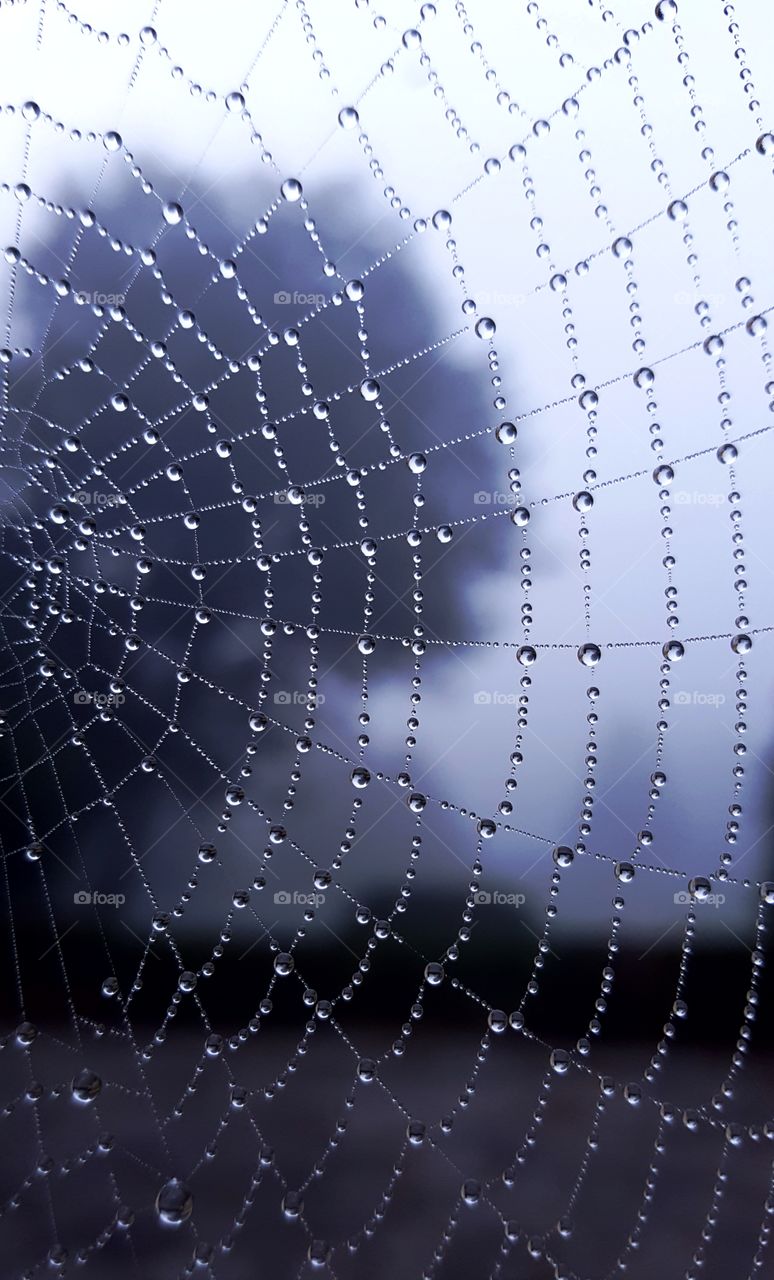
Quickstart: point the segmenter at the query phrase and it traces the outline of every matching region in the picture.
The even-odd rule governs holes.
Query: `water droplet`
[[[752,649],[752,641],[751,636],[741,633],[734,636],[731,641],[731,647],[733,651],[738,654],[746,654]]]
[[[180,223],[183,217],[183,208],[177,203],[172,201],[163,203],[162,212],[165,221],[170,225],[176,225]]]
[[[293,956],[288,953],[280,952],[275,956],[274,963],[274,970],[279,977],[284,977],[288,976],[293,972],[295,964]]]
[[[593,496],[588,491],[581,491],[573,496],[573,506],[577,512],[585,512],[589,510],[593,507],[594,501]]]
[[[489,1012],[487,1021],[489,1028],[496,1034],[501,1034],[506,1031],[508,1024],[508,1018],[505,1012],[499,1009],[493,1009]]]
[[[537,652],[532,646],[524,645],[517,650],[516,657],[517,661],[523,666],[527,667],[533,665],[537,659]]]
[[[703,342],[703,349],[706,354],[711,355],[717,355],[724,350],[724,340],[721,334],[712,334]]]
[[[362,381],[360,385],[360,393],[363,399],[367,401],[373,401],[377,399],[381,390],[380,383],[375,379],[369,378]]]
[[[424,1123],[416,1120],[411,1120],[407,1126],[406,1133],[409,1143],[413,1146],[418,1146],[422,1144],[424,1140],[426,1131],[426,1127]]]
[[[161,1187],[156,1198],[156,1210],[160,1219],[164,1224],[172,1226],[179,1226],[191,1216],[193,1205],[193,1197],[187,1185],[178,1178],[172,1178]]]
[[[285,1193],[282,1202],[282,1211],[285,1217],[290,1220],[294,1220],[298,1218],[303,1211],[304,1205],[303,1197],[300,1192],[290,1190]]]
[[[499,442],[503,444],[511,444],[517,439],[517,427],[511,422],[507,421],[500,424],[496,430],[496,437]]]
[[[338,115],[338,121],[340,126],[346,130],[352,130],[359,126],[359,115],[356,109],[350,105],[341,109]]]
[[[552,1049],[549,1060],[551,1068],[556,1074],[567,1074],[571,1063],[571,1058],[569,1052],[560,1048]]]
[[[494,320],[489,317],[481,317],[476,323],[475,328],[475,332],[478,337],[485,340],[491,339],[496,334],[496,325]]]
[[[284,199],[289,202],[295,202],[299,200],[303,193],[302,185],[296,178],[289,178],[284,181],[281,186],[281,194]]]
[[[440,985],[444,979],[445,973],[443,966],[437,962],[430,962],[426,965],[424,973],[425,979],[429,985],[434,986]]]
[[[103,144],[106,150],[110,152],[114,152],[120,149],[122,145],[122,137],[117,131],[108,131],[103,138]]]
[[[557,866],[565,868],[569,867],[574,860],[574,851],[569,846],[556,846],[553,850],[552,854],[553,860]]]
[[[706,901],[712,891],[711,881],[705,877],[695,877],[690,880],[688,886],[688,891],[697,901],[701,902]]]
[[[369,770],[361,765],[352,770],[351,777],[351,781],[353,786],[358,789],[363,789],[371,782],[371,775]]]
[[[467,1179],[463,1182],[460,1193],[463,1201],[466,1205],[473,1207],[480,1202],[482,1188],[480,1182],[474,1179]]]
[[[685,652],[683,644],[676,640],[672,640],[665,643],[662,648],[662,654],[665,659],[670,662],[677,662],[683,657]]]
[[[73,1077],[71,1084],[72,1097],[80,1103],[85,1104],[93,1102],[101,1092],[102,1086],[102,1081],[99,1076],[88,1068],[84,1068]]]
[[[593,667],[597,665],[601,659],[601,650],[596,644],[590,643],[586,643],[578,648],[577,655],[578,659],[584,666]]]

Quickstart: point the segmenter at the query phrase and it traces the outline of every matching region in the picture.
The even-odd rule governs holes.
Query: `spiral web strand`
[[[618,9],[527,3],[506,16],[457,1],[381,14],[366,0],[338,13],[297,0],[207,29],[211,16],[158,0],[143,25],[105,30],[63,3],[1,4],[0,21],[36,94],[2,104],[5,331],[2,364],[3,591],[2,854],[7,923],[3,1122],[9,1158],[2,1190],[8,1276],[386,1276],[579,1277],[729,1275],[766,1276],[773,1198],[765,1048],[756,1052],[774,887],[765,877],[765,724],[753,726],[747,673],[774,629],[767,598],[765,469],[772,393],[766,223],[774,148],[761,103],[765,66],[734,5],[661,2],[627,30]],[[696,981],[703,944],[722,930],[744,948],[742,987],[727,1001],[736,1033],[696,1079]],[[635,966],[641,975],[669,939],[669,999],[641,1032],[646,1054],[605,1045]],[[702,776],[707,698],[680,686],[687,667],[735,704],[713,722],[714,845],[690,831],[704,818],[668,804]],[[593,982],[577,1005],[561,989],[581,930],[593,949]],[[174,36],[228,71],[212,86],[178,63]],[[84,105],[45,74],[60,56],[92,89]],[[641,719],[627,768],[617,762],[621,707]],[[470,604],[489,576],[507,574],[506,604]],[[678,1232],[669,1203],[690,1173],[695,1190]],[[542,75],[507,75],[513,59],[537,60]],[[692,583],[713,560],[707,600]],[[749,20],[760,41],[767,17],[752,5]],[[616,593],[631,571],[641,600]]]

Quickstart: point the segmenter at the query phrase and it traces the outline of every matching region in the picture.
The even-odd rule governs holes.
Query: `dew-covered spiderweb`
[[[324,0],[116,3],[0,3],[2,291],[2,750],[3,1008],[0,1209],[4,1277],[264,1278],[570,1280],[771,1276],[772,1137],[769,943],[774,890],[771,867],[772,376],[767,317],[773,305],[771,63],[774,17],[766,0],[603,1]]]

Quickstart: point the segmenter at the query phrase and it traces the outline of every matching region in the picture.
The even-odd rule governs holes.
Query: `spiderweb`
[[[748,669],[767,648],[771,358],[767,335],[772,137],[764,117],[766,6],[661,2],[624,15],[604,5],[318,5],[187,7],[157,0],[140,28],[135,12],[43,3],[0,5],[6,102],[2,105],[5,336],[2,357],[2,854],[6,917],[2,1215],[7,1276],[340,1276],[611,1277],[771,1275],[770,1047],[758,1017],[768,989],[766,664],[756,669],[757,722],[749,710]]]

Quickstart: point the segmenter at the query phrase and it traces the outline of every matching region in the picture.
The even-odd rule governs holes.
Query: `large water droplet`
[[[191,1216],[193,1205],[193,1198],[189,1188],[184,1182],[177,1178],[172,1178],[161,1187],[156,1198],[156,1210],[160,1219],[164,1224],[172,1226],[179,1226]]]
[[[601,659],[601,650],[596,644],[590,643],[586,643],[579,647],[577,654],[578,659],[584,666],[593,667],[597,665]]]
[[[73,1098],[80,1103],[85,1104],[93,1102],[101,1092],[102,1086],[102,1079],[88,1068],[84,1068],[72,1079],[71,1090]]]

